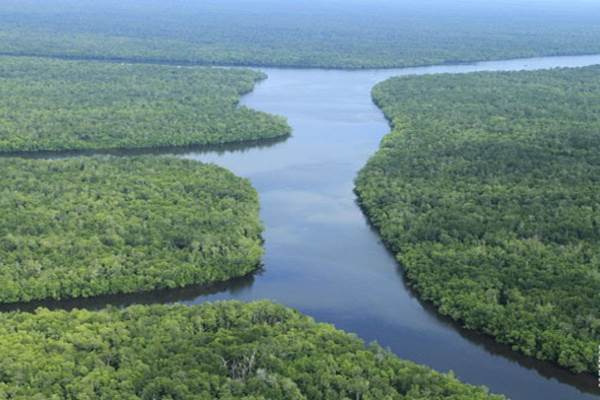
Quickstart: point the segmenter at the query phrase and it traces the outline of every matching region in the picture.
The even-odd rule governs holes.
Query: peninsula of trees
[[[59,299],[180,287],[193,284],[206,284],[248,274],[259,266],[263,254],[257,194],[248,181],[238,177],[220,167],[167,157],[101,158],[88,157],[49,161],[43,160],[0,159],[0,287],[0,302],[22,302],[40,299]]]
[[[425,367],[400,359],[376,345],[365,347],[362,341],[325,324],[319,324],[295,311],[267,302],[244,304],[237,302],[221,302],[197,306],[134,306],[123,309],[110,308],[100,311],[75,310],[70,312],[39,309],[34,313],[0,313],[0,360],[1,365],[0,398],[12,399],[149,400],[159,399],[188,400],[240,399],[249,400],[332,400],[349,399],[372,400],[443,400],[502,400],[501,396],[489,395],[485,389],[462,384],[451,375],[437,373]]]
[[[132,148],[217,144],[275,138],[289,135],[290,128],[284,118],[249,109],[238,104],[241,95],[251,91],[257,81],[266,78],[265,74],[252,70],[190,67],[185,68],[161,65],[139,65],[67,61],[33,58],[0,57],[0,152],[19,152],[23,151]]]

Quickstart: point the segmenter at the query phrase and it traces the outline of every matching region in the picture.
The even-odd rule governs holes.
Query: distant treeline
[[[248,182],[219,167],[166,157],[104,158],[87,157],[53,161],[0,158],[0,296],[0,302],[20,302],[41,299],[59,299],[117,293],[127,293],[195,284],[206,284],[248,274],[259,266],[263,252],[257,193]]]
[[[425,367],[400,359],[376,345],[365,346],[362,341],[329,325],[319,324],[295,311],[267,302],[244,304],[236,302],[221,302],[197,306],[134,306],[124,309],[111,308],[101,311],[49,311],[41,308],[34,313],[0,313],[0,357],[2,361],[2,379],[0,383],[0,399],[77,399],[112,400],[116,399],[229,400],[237,399],[252,400],[329,400],[352,399],[377,400],[443,400],[502,400],[501,396],[489,395],[485,389],[462,384],[451,375],[437,373]]]
[[[393,124],[393,130],[382,142],[381,147],[357,178],[357,191],[363,207],[403,266],[411,283],[423,298],[433,302],[442,313],[462,322],[465,326],[488,334],[529,356],[556,362],[576,372],[596,372],[600,323],[600,67],[531,72],[491,73],[394,78],[377,85],[373,91],[373,98]]]
[[[600,6],[594,3],[576,0],[569,2],[482,2],[472,1],[450,2],[437,0],[423,1],[311,1],[273,0],[171,1],[101,0],[93,2],[76,0],[57,0],[49,3],[42,0],[4,0],[0,6],[0,53],[19,55],[44,55],[81,58],[116,59],[158,62],[307,67],[337,67],[352,68],[408,66],[545,55],[600,53]]]
[[[165,66],[66,61],[32,58],[0,57],[0,152],[55,150],[126,148],[217,144],[273,138],[289,135],[290,128],[284,118],[238,106],[240,95],[251,91],[257,81],[267,77],[256,71],[238,69],[188,68]]]

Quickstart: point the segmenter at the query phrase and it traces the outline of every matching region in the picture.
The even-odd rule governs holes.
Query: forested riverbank
[[[290,128],[284,118],[237,106],[240,96],[251,91],[256,82],[266,78],[264,74],[252,70],[204,68],[184,68],[160,65],[132,65],[78,61],[66,61],[38,58],[0,57],[0,152],[20,152],[94,149],[139,148],[219,144],[285,137],[290,134]]]
[[[246,304],[235,302],[222,302],[197,306],[134,306],[120,310],[113,308],[100,311],[75,310],[70,312],[39,309],[34,313],[0,313],[0,358],[2,362],[1,398],[22,399],[62,398],[93,399],[232,399],[293,399],[302,400],[373,399],[410,399],[501,400],[501,396],[489,395],[486,390],[460,383],[451,375],[441,374],[408,361],[403,361],[376,345],[365,346],[362,341],[327,324],[319,324],[295,311],[265,301]]]
[[[380,149],[370,160],[357,179],[356,188],[362,206],[402,265],[411,284],[423,298],[434,303],[440,312],[462,322],[465,326],[488,334],[529,356],[555,362],[573,371],[595,373],[597,366],[597,345],[600,339],[600,261],[597,250],[600,238],[599,195],[600,157],[600,67],[532,72],[490,73],[394,78],[379,84],[373,90],[373,97],[393,126],[393,131],[383,139]]]
[[[368,95],[375,83],[396,75],[587,65],[600,62],[596,56],[482,62],[466,65],[465,61],[561,54],[583,54],[600,52],[599,8],[584,0],[541,7],[539,3],[461,1],[465,7],[443,6],[445,1],[322,1],[52,0],[5,0],[0,3],[0,163],[0,303],[0,398],[265,399],[498,399],[476,384],[515,399],[594,399],[598,392],[596,376],[569,372],[590,371],[592,344],[598,337],[598,272],[594,238],[597,232],[596,150],[597,82],[584,73],[573,80],[534,74],[511,81],[502,74],[493,83],[482,74],[423,87],[417,77],[407,94],[418,102],[406,108],[436,137],[410,147],[417,159],[398,163],[404,107],[393,109],[405,87],[374,91],[396,129],[360,177],[358,191],[389,247],[396,251],[415,245],[405,261],[414,263],[410,290],[399,267],[356,205],[352,182],[389,128]],[[268,298],[351,333],[347,334],[271,303],[211,303],[229,298],[249,302]],[[416,183],[405,191],[395,190],[407,164]],[[201,67],[196,65],[280,66],[260,71]],[[457,135],[439,153],[433,151],[444,134]],[[358,69],[437,64],[437,66],[391,70]],[[436,313],[436,309],[474,330],[468,332]],[[483,88],[454,93],[463,83]],[[418,213],[439,210],[423,223]],[[366,346],[353,335],[383,344]],[[413,230],[394,243],[400,228]],[[574,101],[582,111],[560,105]],[[486,336],[514,346],[522,355]]]
[[[220,167],[166,157],[102,158],[85,157],[50,161],[0,158],[0,213],[3,217],[0,223],[0,302],[22,302],[31,300],[88,297],[102,294],[127,293],[218,282],[248,274],[259,266],[263,252],[258,197],[250,183]]]

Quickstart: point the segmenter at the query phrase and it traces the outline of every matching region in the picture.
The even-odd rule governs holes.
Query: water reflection
[[[180,146],[170,146],[147,148],[117,149],[72,150],[60,151],[42,151],[20,152],[0,152],[0,157],[15,157],[31,159],[59,159],[71,157],[106,155],[122,157],[130,156],[151,155],[183,155],[192,153],[201,155],[204,154],[214,154],[220,156],[226,153],[231,153],[233,154],[246,152],[250,149],[266,149],[286,141],[288,136],[279,137],[260,140],[254,140],[220,144]]]
[[[83,298],[63,300],[35,301],[24,303],[0,304],[0,312],[20,311],[25,312],[31,312],[41,307],[53,310],[61,309],[66,310],[81,309],[98,310],[108,306],[119,307],[124,307],[136,304],[168,304],[192,301],[200,297],[212,295],[219,293],[228,293],[234,296],[239,294],[251,287],[256,278],[263,272],[262,268],[255,272],[242,277],[231,279],[225,282],[221,282],[210,285],[195,285],[182,288],[158,290],[146,292],[127,294],[106,295],[89,298]]]

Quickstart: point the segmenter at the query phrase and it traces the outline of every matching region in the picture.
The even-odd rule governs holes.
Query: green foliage
[[[155,65],[122,65],[106,63],[65,61],[29,58],[0,57],[0,152],[170,146],[213,144],[271,138],[289,134],[290,128],[283,118],[238,106],[239,96],[252,90],[255,82],[267,76],[259,72],[238,69],[186,68]]]
[[[106,158],[76,158],[60,161],[0,159],[0,216],[0,302],[12,302],[51,298],[84,297],[112,293],[124,293],[197,284],[205,284],[247,274],[259,265],[262,254],[261,225],[258,214],[258,195],[248,182],[219,167],[166,157]]]
[[[375,345],[367,347],[356,337],[334,329],[331,325],[319,324],[295,311],[265,301],[246,304],[235,302],[222,302],[197,306],[134,306],[119,310],[88,311],[78,310],[69,312],[38,309],[35,314],[21,313],[3,313],[0,319],[0,399],[166,399],[179,400],[244,399],[248,400],[287,399],[335,400],[346,399],[380,400],[391,399],[453,399],[457,400],[498,399],[502,397],[489,395],[485,390],[460,383],[451,375],[445,375],[400,359]]]
[[[3,0],[0,5],[0,53],[19,55],[46,55],[64,57],[213,64],[309,67],[338,67],[351,68],[408,66],[542,55],[600,53],[600,7],[593,1],[573,0],[567,3],[558,1],[498,2],[471,1],[462,6],[442,0],[374,1],[348,0],[341,1],[245,0],[166,1],[160,0],[98,0],[93,2],[78,0],[56,0],[50,3],[40,0]]]
[[[600,339],[600,147],[600,66],[589,68],[526,72],[428,76],[391,79],[374,87],[373,96],[393,125],[393,132],[382,141],[381,147],[357,178],[357,192],[364,208],[404,267],[410,281],[423,298],[433,302],[441,312],[530,356],[556,362],[576,372],[596,371],[597,347]]]

